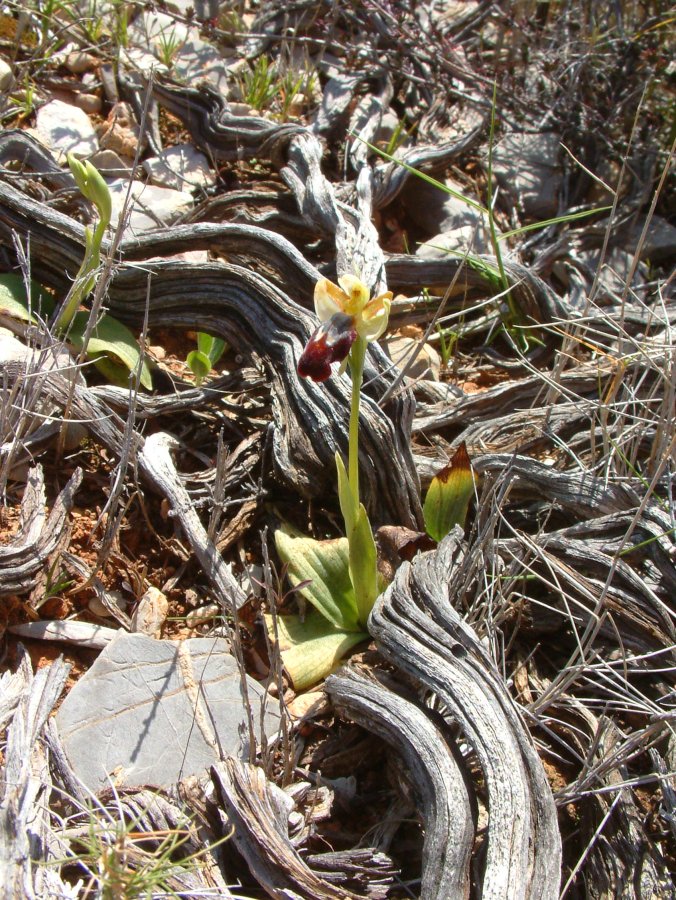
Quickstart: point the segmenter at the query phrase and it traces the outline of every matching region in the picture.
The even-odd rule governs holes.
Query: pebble
[[[100,150],[92,156],[90,161],[102,174],[113,176],[122,176],[126,173],[131,172],[133,161],[128,159],[123,159],[112,150]]]
[[[421,378],[434,381],[439,381],[441,366],[441,357],[434,347],[426,342],[407,371],[407,378]],[[419,339],[407,336],[396,336],[386,340],[385,347],[389,356],[398,367],[403,369],[417,348],[420,343]]]
[[[12,69],[10,65],[5,60],[0,57],[0,92],[5,92],[11,89],[14,79]]]
[[[218,604],[212,603],[193,610],[186,615],[186,623],[191,629],[200,624],[207,622],[221,615],[222,611]]]
[[[35,131],[39,140],[53,152],[59,162],[65,163],[66,153],[70,152],[78,158],[88,157],[98,149],[96,134],[88,116],[82,109],[59,100],[52,100],[37,111]]]
[[[88,604],[88,608],[91,613],[97,616],[105,618],[110,618],[114,616],[96,594],[90,600]],[[120,591],[107,591],[107,597],[109,601],[117,606],[122,613],[126,612],[127,606],[127,600]]]
[[[162,629],[168,615],[168,601],[165,595],[158,589],[150,586],[140,599],[131,620],[132,631],[142,633],[154,638],[160,639]]]
[[[124,157],[134,158],[138,147],[140,131],[130,106],[126,103],[122,102],[114,105],[106,121],[97,130],[100,149],[111,150]],[[146,145],[144,141],[142,148]]]
[[[214,183],[215,175],[211,169],[207,157],[191,144],[184,143],[175,145],[162,152],[159,157],[154,157],[143,161],[143,167],[147,173],[152,184],[159,185],[179,190],[190,190],[196,187],[205,187]]]
[[[83,51],[75,51],[68,54],[65,60],[65,66],[72,74],[82,74],[91,71],[96,68],[98,61],[96,57]]]
[[[89,115],[101,113],[102,105],[102,100],[98,95],[86,93],[78,93],[73,95],[73,104]]]
[[[166,225],[180,213],[192,207],[194,201],[191,194],[134,180],[132,184],[132,206],[128,229],[133,234],[137,234]],[[127,196],[128,178],[117,178],[108,181],[112,204],[112,226],[116,226]]]

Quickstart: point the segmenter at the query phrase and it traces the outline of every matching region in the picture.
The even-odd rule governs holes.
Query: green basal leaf
[[[205,333],[199,332],[197,335],[197,347],[198,351],[206,356],[210,362],[212,368],[218,361],[226,350],[226,341],[222,339]]]
[[[454,455],[449,464],[434,477],[427,492],[423,509],[425,525],[428,534],[436,541],[441,541],[456,524],[464,526],[470,500],[474,492],[474,477],[464,441]]]
[[[354,509],[354,504],[348,476],[345,466],[339,452],[336,453],[335,457],[336,461],[339,503],[348,535],[354,527],[356,512]]]
[[[327,677],[353,647],[370,638],[366,632],[346,631],[336,628],[317,612],[312,612],[302,621],[297,615],[277,616],[277,630],[280,650],[284,667],[291,680],[296,691],[306,690]],[[272,616],[265,615],[265,623],[270,637],[274,640],[274,628]]]
[[[347,538],[319,541],[303,536],[295,537],[280,529],[275,532],[276,547],[280,558],[288,566],[288,577],[294,587],[302,582],[309,582],[298,591],[323,616],[337,628],[350,632],[360,631],[358,609],[350,575]]]
[[[132,332],[122,323],[110,316],[103,316],[94,329],[87,348],[88,357],[94,359],[96,364],[105,375],[116,383],[126,387],[129,383],[128,373],[137,371],[140,357],[140,349]],[[81,350],[83,345],[83,338],[90,313],[81,310],[74,316],[67,339],[76,349]],[[148,390],[152,390],[152,380],[150,370],[145,360],[141,366],[140,383]]]
[[[377,559],[377,553],[372,531],[365,507],[360,504],[355,523],[349,537],[349,556],[350,572],[359,614],[359,621],[362,627],[366,627],[367,620],[378,594]]]
[[[34,282],[30,283],[31,294],[30,307],[27,299],[25,282],[21,276],[11,273],[0,275],[0,311],[7,313],[10,317],[35,324],[36,319],[33,313],[36,312],[43,317],[47,317],[53,312],[54,304],[53,299],[42,291],[40,285]]]
[[[204,353],[199,350],[189,352],[186,360],[187,364],[193,373],[195,377],[196,384],[199,385],[204,380],[211,370],[212,366],[209,357]]]

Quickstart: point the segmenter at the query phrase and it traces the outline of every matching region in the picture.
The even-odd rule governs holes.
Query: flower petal
[[[338,282],[345,295],[344,311],[353,316],[358,316],[367,304],[369,297],[369,291],[366,285],[355,276],[347,274],[339,277]]]
[[[298,362],[298,372],[301,377],[309,377],[318,382],[324,381],[331,375],[331,364],[335,362],[341,362],[346,359],[357,336],[354,319],[342,313],[337,313],[327,322],[321,324],[315,331],[308,342]]]
[[[320,279],[315,286],[314,297],[315,310],[317,315],[321,322],[326,322],[334,315],[341,312],[345,312],[345,304],[348,298],[341,289],[328,279]]]
[[[388,291],[378,296],[371,299],[362,312],[361,321],[357,321],[357,329],[360,336],[369,342],[377,340],[383,333],[387,326],[392,299],[392,292]]]

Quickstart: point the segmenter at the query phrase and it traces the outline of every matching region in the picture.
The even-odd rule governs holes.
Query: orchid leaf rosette
[[[321,383],[331,377],[333,364],[339,363],[341,374],[349,366],[352,388],[347,469],[340,453],[336,454],[339,502],[345,525],[345,537],[328,541],[318,541],[281,530],[276,533],[276,545],[280,557],[286,565],[290,581],[315,609],[302,623],[297,617],[283,617],[276,633],[285,666],[297,691],[306,688],[327,675],[349,649],[368,636],[366,623],[380,588],[377,570],[376,548],[367,514],[359,495],[358,436],[360,398],[367,345],[378,339],[387,327],[392,298],[390,291],[371,297],[366,285],[353,275],[343,275],[337,285],[323,278],[315,286],[315,308],[320,324],[310,338],[299,360],[298,373]],[[274,624],[268,616],[267,622],[270,633],[274,634]]]

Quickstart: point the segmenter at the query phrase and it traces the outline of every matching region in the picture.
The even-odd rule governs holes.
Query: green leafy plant
[[[449,328],[445,328],[437,324],[437,333],[439,340],[439,350],[444,370],[446,370],[455,350],[459,338],[459,334],[456,330]]]
[[[315,287],[315,308],[321,323],[310,339],[299,361],[299,375],[321,382],[330,376],[332,363],[340,362],[342,371],[348,366],[352,385],[347,466],[338,452],[336,456],[339,501],[345,527],[345,538],[322,541],[280,530],[275,535],[278,554],[287,567],[289,579],[300,595],[312,605],[314,611],[305,618],[286,616],[277,620],[277,638],[285,667],[296,689],[305,689],[328,674],[341,657],[358,643],[367,638],[367,619],[381,587],[378,576],[376,547],[366,509],[360,500],[358,451],[360,402],[364,361],[368,344],[381,336],[387,324],[392,297],[390,291],[370,299],[365,285],[357,277],[346,275],[339,279],[339,286],[323,278]],[[275,637],[275,622],[268,616],[266,623],[271,636]]]
[[[54,331],[87,356],[110,382],[128,386],[129,373],[138,371],[141,385],[148,389],[152,389],[152,379],[147,363],[141,359],[140,349],[134,335],[125,325],[109,315],[102,315],[90,330],[89,323],[90,313],[79,308],[95,286],[100,268],[101,245],[111,218],[112,206],[109,188],[92,163],[79,161],[69,154],[68,162],[78,187],[85,198],[95,205],[99,218],[95,228],[85,227],[85,253],[78,272],[66,297],[57,310],[54,321]],[[40,314],[51,314],[53,305],[50,297],[40,294],[39,286],[30,285],[30,297],[26,297],[26,286],[18,276],[4,275],[0,281],[0,308],[16,319],[35,323],[35,303],[40,298]]]
[[[268,108],[281,89],[276,74],[274,66],[266,56],[262,55],[257,58],[252,69],[243,75],[242,84],[242,93],[244,101],[254,109],[261,111]]]
[[[322,278],[315,287],[315,308],[321,323],[308,342],[298,364],[299,375],[321,382],[330,377],[332,363],[340,362],[342,371],[349,366],[351,396],[347,466],[340,453],[336,453],[338,495],[346,536],[330,540],[316,540],[284,528],[275,533],[276,548],[293,588],[313,609],[307,616],[265,617],[270,637],[277,642],[285,668],[297,690],[303,690],[327,675],[348,651],[368,637],[367,621],[377,597],[384,586],[378,573],[376,546],[366,510],[360,499],[359,478],[359,415],[364,362],[368,344],[378,339],[386,328],[392,299],[390,291],[370,299],[365,285],[356,277],[345,274],[336,285]],[[431,537],[439,541],[457,524],[464,524],[474,484],[469,458],[463,443],[449,464],[432,480],[424,505],[425,524]]]
[[[59,831],[60,842],[68,851],[65,857],[51,859],[47,865],[73,869],[79,875],[85,875],[89,882],[85,894],[109,900],[132,900],[140,898],[181,896],[186,874],[208,864],[204,859],[232,836],[232,830],[220,839],[192,853],[186,853],[186,847],[194,842],[194,823],[185,815],[182,826],[155,831],[143,827],[142,816],[129,817],[113,806],[107,807],[97,802],[69,820],[68,827]]]
[[[188,354],[186,362],[195,376],[196,385],[200,385],[207,376],[226,350],[227,344],[223,339],[199,332],[197,336],[197,349]]]
[[[186,41],[178,36],[174,27],[170,30],[162,30],[156,43],[156,54],[159,61],[169,69],[173,67],[177,57]]]

